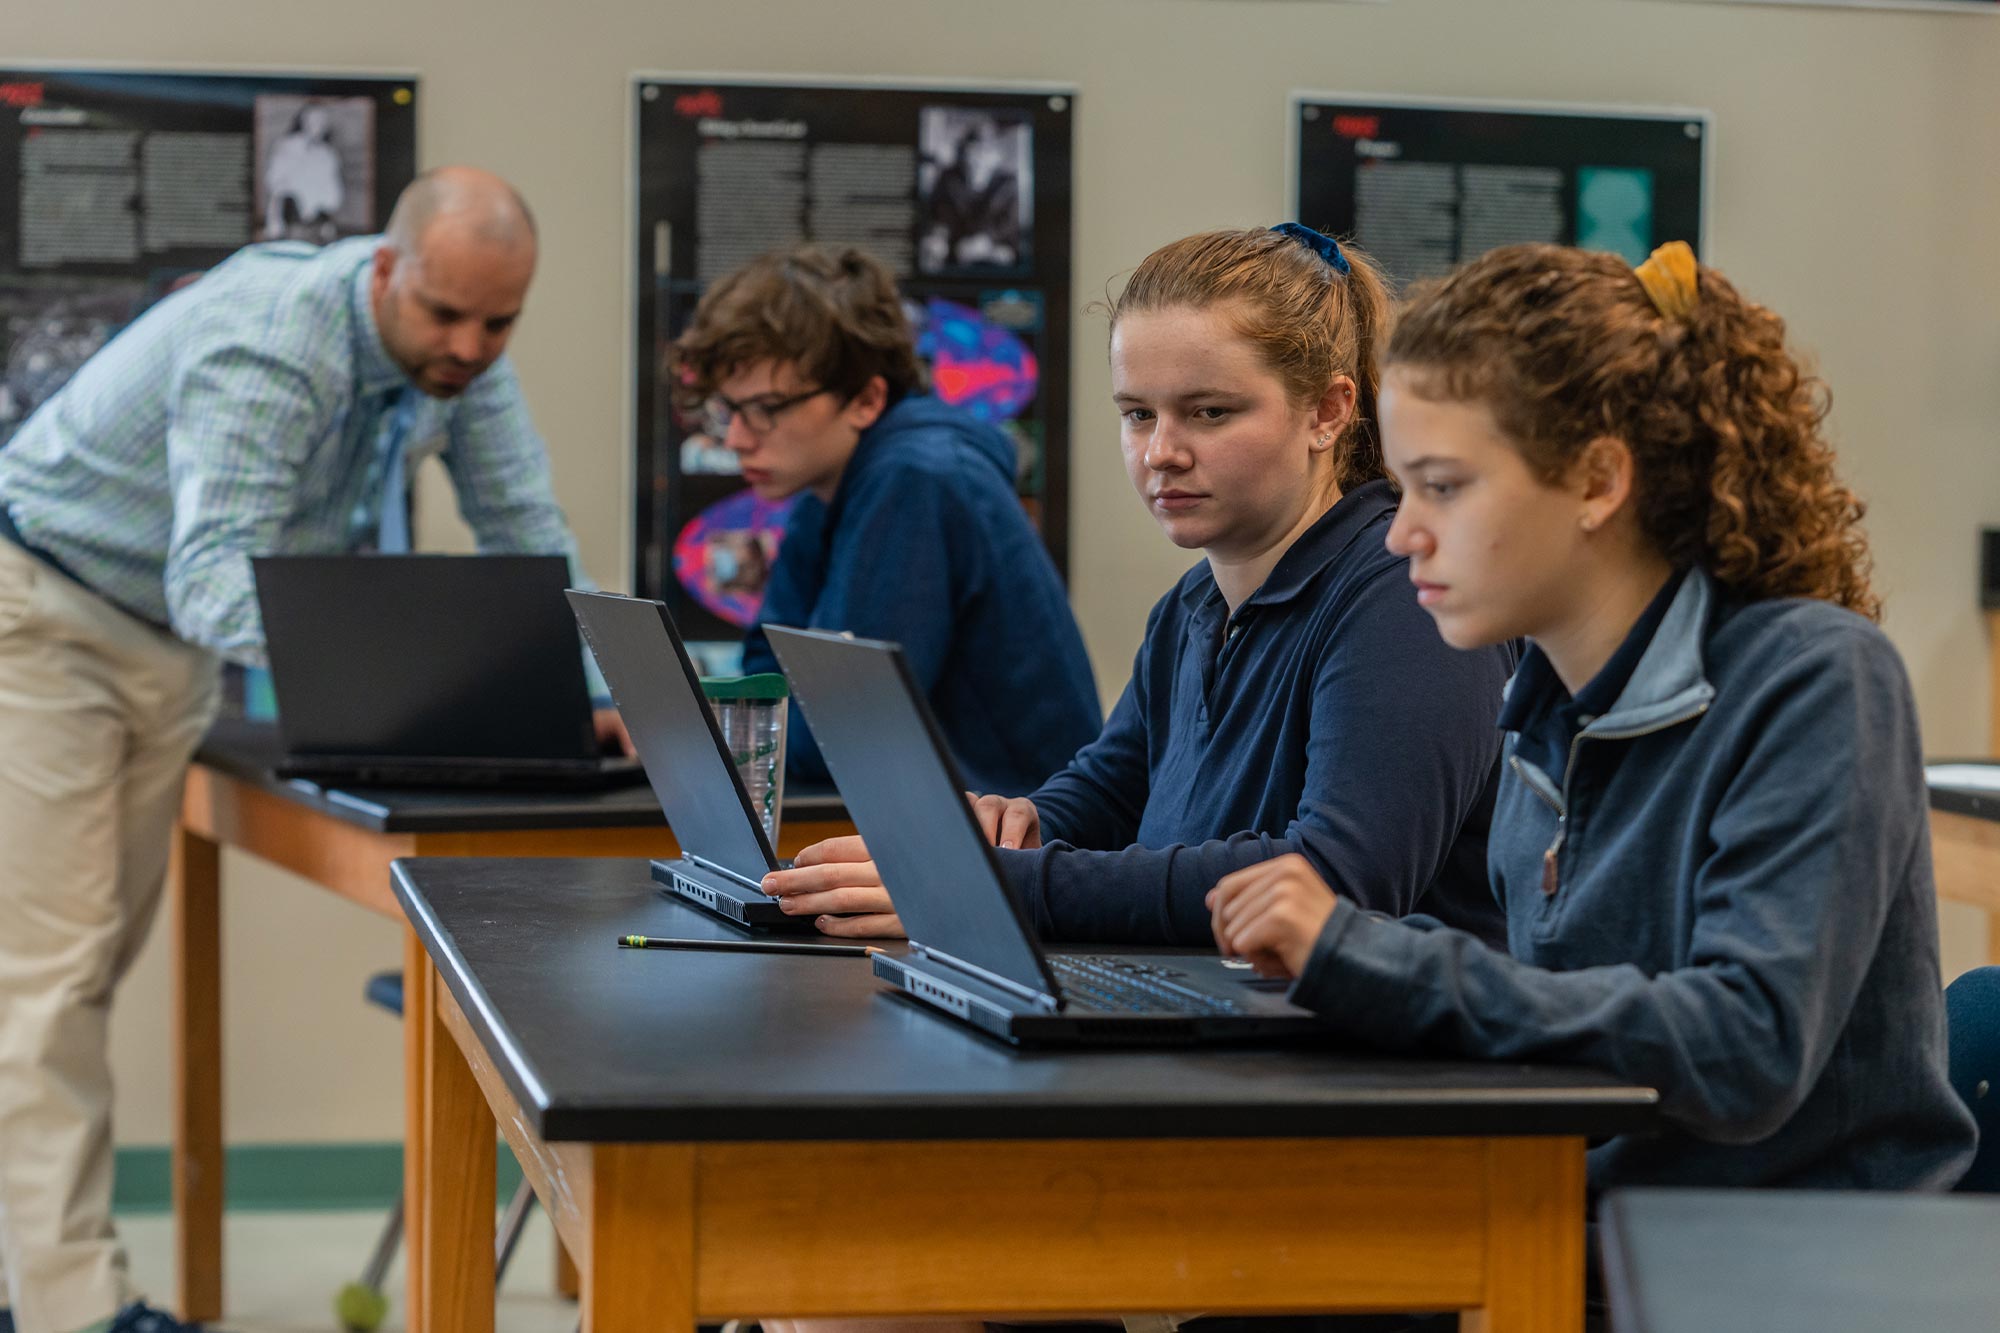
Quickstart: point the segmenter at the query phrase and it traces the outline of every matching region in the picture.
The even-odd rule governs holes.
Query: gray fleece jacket
[[[1592,1190],[1637,1184],[1939,1189],[1955,1184],[1975,1149],[1975,1125],[1947,1081],[1935,903],[1921,746],[1909,684],[1898,655],[1875,625],[1832,604],[1799,599],[1732,602],[1698,569],[1687,577],[1612,709],[1581,727],[1561,784],[1510,751],[1489,841],[1489,878],[1507,913],[1508,954],[1423,918],[1385,920],[1341,902],[1292,993],[1343,1031],[1386,1047],[1483,1058],[1584,1063],[1658,1090],[1667,1124],[1657,1135],[1615,1137],[1590,1151]]]

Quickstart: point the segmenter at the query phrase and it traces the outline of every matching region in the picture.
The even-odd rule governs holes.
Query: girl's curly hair
[[[1833,450],[1820,430],[1828,409],[1827,389],[1786,347],[1783,320],[1740,295],[1718,271],[1698,268],[1698,302],[1684,319],[1667,319],[1653,304],[1631,267],[1615,256],[1550,245],[1515,245],[1496,250],[1443,278],[1414,287],[1389,342],[1384,368],[1400,367],[1425,398],[1483,404],[1544,480],[1558,478],[1592,440],[1608,436],[1624,441],[1635,457],[1637,515],[1644,535],[1674,565],[1699,565],[1732,593],[1751,600],[1793,596],[1822,599],[1879,620],[1882,606],[1870,586],[1871,560],[1860,522],[1866,506],[1835,474]]]

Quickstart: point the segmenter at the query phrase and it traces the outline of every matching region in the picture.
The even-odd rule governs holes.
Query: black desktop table
[[[1988,914],[1987,963],[2000,962],[2000,793],[1933,781],[1929,788],[1934,869],[1939,899],[1970,904]],[[2000,765],[1982,761],[1941,761],[1952,763],[1965,762],[2000,771]]]
[[[1990,822],[2000,821],[2000,792],[1942,781],[1932,781],[1929,786],[1931,808],[1935,810]],[[2000,773],[2000,762],[1977,760],[1945,760],[1932,763],[1975,768]]]
[[[225,845],[247,851],[379,914],[402,918],[390,885],[389,864],[398,857],[429,855],[504,857],[659,857],[677,854],[676,845],[647,784],[587,793],[410,790],[346,791],[279,779],[270,770],[281,753],[273,726],[228,717],[218,722],[194,758],[174,844],[170,896],[175,1088],[173,1165],[178,1312],[188,1320],[214,1320],[222,1315],[222,1222],[224,1202],[220,964],[220,861]],[[839,799],[828,789],[787,789],[780,850],[784,856],[822,838],[854,832]],[[413,1181],[423,1119],[421,1079],[406,1079],[406,1172]],[[406,993],[430,972],[414,936],[406,934],[404,960]],[[406,1071],[421,1070],[420,1030],[405,1019]],[[422,1236],[412,1227],[407,1242],[413,1255],[422,1247]]]
[[[1586,1070],[1400,1059],[1339,1047],[1022,1053],[886,992],[862,958],[617,949],[616,935],[727,932],[693,909],[661,897],[641,861],[399,860],[394,886],[435,973],[422,994],[428,1117],[423,1156],[426,1243],[410,1327],[435,1333],[490,1333],[495,1120],[583,1271],[584,1328],[691,1333],[697,1320],[758,1316],[1031,1315],[1464,1309],[1469,1329],[1547,1332],[1581,1327],[1585,1139],[1656,1124],[1655,1093]]]
[[[575,792],[525,792],[518,790],[388,789],[343,789],[276,777],[272,771],[282,754],[273,725],[225,717],[215,724],[194,758],[197,765],[359,828],[380,833],[451,833],[625,828],[662,829],[665,821],[650,787],[644,781],[602,790]],[[845,807],[832,787],[787,783],[782,824],[846,823]]]
[[[1904,1329],[1935,1333],[1988,1333],[2000,1323],[2000,1197],[1816,1191],[1630,1190],[1611,1194],[1600,1213],[1606,1282],[1614,1333],[1869,1333]]]

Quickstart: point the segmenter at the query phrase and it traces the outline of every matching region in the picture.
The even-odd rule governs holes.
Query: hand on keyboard
[[[1336,897],[1305,858],[1291,853],[1226,875],[1207,896],[1215,938],[1222,953],[1249,960],[1260,976],[1292,978],[1301,972],[1336,905]]]
[[[868,938],[903,938],[907,934],[860,836],[827,839],[799,851],[790,868],[773,871],[765,876],[760,887],[788,914],[814,917],[815,926],[823,935]]]
[[[977,795],[967,792],[968,797],[983,834],[992,846],[1013,849],[1034,849],[1043,846],[1038,810],[1031,800],[1023,797],[1005,797],[991,794]]]

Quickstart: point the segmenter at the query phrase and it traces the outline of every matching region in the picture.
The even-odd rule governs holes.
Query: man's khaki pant
[[[140,621],[0,538],[0,1263],[19,1333],[69,1333],[108,1318],[132,1298],[110,1215],[113,1163],[108,1023],[112,991],[140,950],[160,898],[186,767],[217,706],[220,678],[214,656]]]

